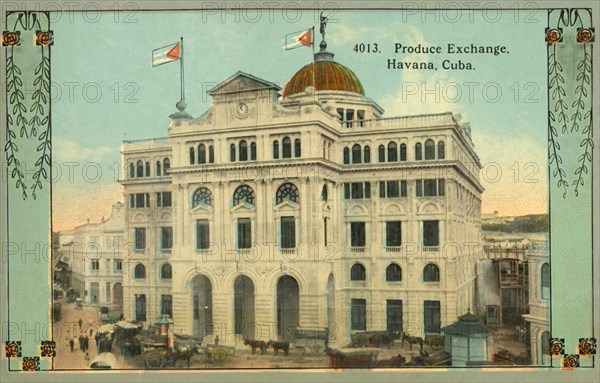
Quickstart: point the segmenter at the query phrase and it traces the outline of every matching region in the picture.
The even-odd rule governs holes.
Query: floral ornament
[[[22,370],[25,371],[39,371],[40,369],[40,365],[39,367],[40,362],[40,358],[38,357],[23,357],[22,366]]]
[[[5,354],[7,358],[14,357],[20,357],[22,356],[21,349],[21,341],[6,341],[5,344]]]
[[[564,353],[564,342],[565,342],[564,338],[553,338],[550,340],[549,349],[550,355],[563,355]]]
[[[21,39],[20,35],[21,35],[20,31],[3,31],[2,36],[1,45],[10,47],[19,46],[20,44]]]
[[[592,27],[588,28],[577,28],[576,41],[579,43],[590,43],[594,42],[594,37],[595,29]]]
[[[42,341],[40,348],[42,357],[55,357],[56,355],[56,343],[53,341]]]
[[[596,339],[594,338],[579,338],[579,344],[578,351],[579,355],[587,355],[587,356],[596,354]]]
[[[580,366],[579,363],[579,355],[571,354],[569,354],[564,356],[563,361],[563,367],[566,368],[575,368]]]
[[[36,31],[35,40],[35,45],[38,46],[48,46],[53,45],[54,40],[53,37],[53,31],[44,31],[38,30]]]
[[[549,46],[550,45],[551,45],[562,42],[563,38],[562,33],[562,28],[546,28],[545,40]]]

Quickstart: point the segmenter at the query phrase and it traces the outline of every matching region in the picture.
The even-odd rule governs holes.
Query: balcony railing
[[[292,255],[296,253],[296,248],[282,248],[281,250],[280,248],[281,254],[286,255]]]
[[[351,247],[350,250],[351,252],[358,253],[364,253],[365,251],[365,247]]]
[[[422,252],[439,252],[439,246],[422,246]]]
[[[401,252],[401,246],[386,246],[385,248],[385,252],[390,253],[396,253]]]

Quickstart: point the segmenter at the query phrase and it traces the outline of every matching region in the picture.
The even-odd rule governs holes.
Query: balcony
[[[439,246],[422,246],[422,251],[423,253],[430,252],[439,252]]]
[[[366,248],[364,247],[351,247],[350,250],[353,253],[364,253]]]
[[[280,251],[282,255],[294,255],[296,252],[296,248],[281,248]]]
[[[400,253],[402,248],[401,246],[386,246],[385,248],[385,252],[388,253]]]

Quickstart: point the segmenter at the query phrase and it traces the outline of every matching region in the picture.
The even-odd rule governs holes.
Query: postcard
[[[2,381],[104,381],[137,380],[308,381],[597,381],[598,296],[598,172],[598,42],[595,35],[600,6],[595,2],[243,2],[164,2],[158,1],[62,2],[7,1],[2,4],[2,191]]]

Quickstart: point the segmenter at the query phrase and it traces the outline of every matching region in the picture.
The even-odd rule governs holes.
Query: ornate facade
[[[126,203],[126,243],[133,244],[124,264],[124,317],[152,323],[162,312],[172,315],[176,333],[219,337],[222,343],[235,344],[242,336],[259,339],[293,338],[295,328],[328,328],[331,344],[346,344],[352,332],[390,329],[420,336],[435,334],[473,306],[475,264],[480,255],[479,222],[482,187],[479,181],[480,163],[472,142],[470,128],[457,114],[447,113],[385,118],[383,108],[366,96],[358,77],[323,48],[312,63],[298,71],[282,91],[277,85],[240,71],[208,92],[213,100],[208,111],[196,119],[184,112],[185,104],[179,104],[165,139],[125,142],[121,150],[126,175],[122,181]]]

